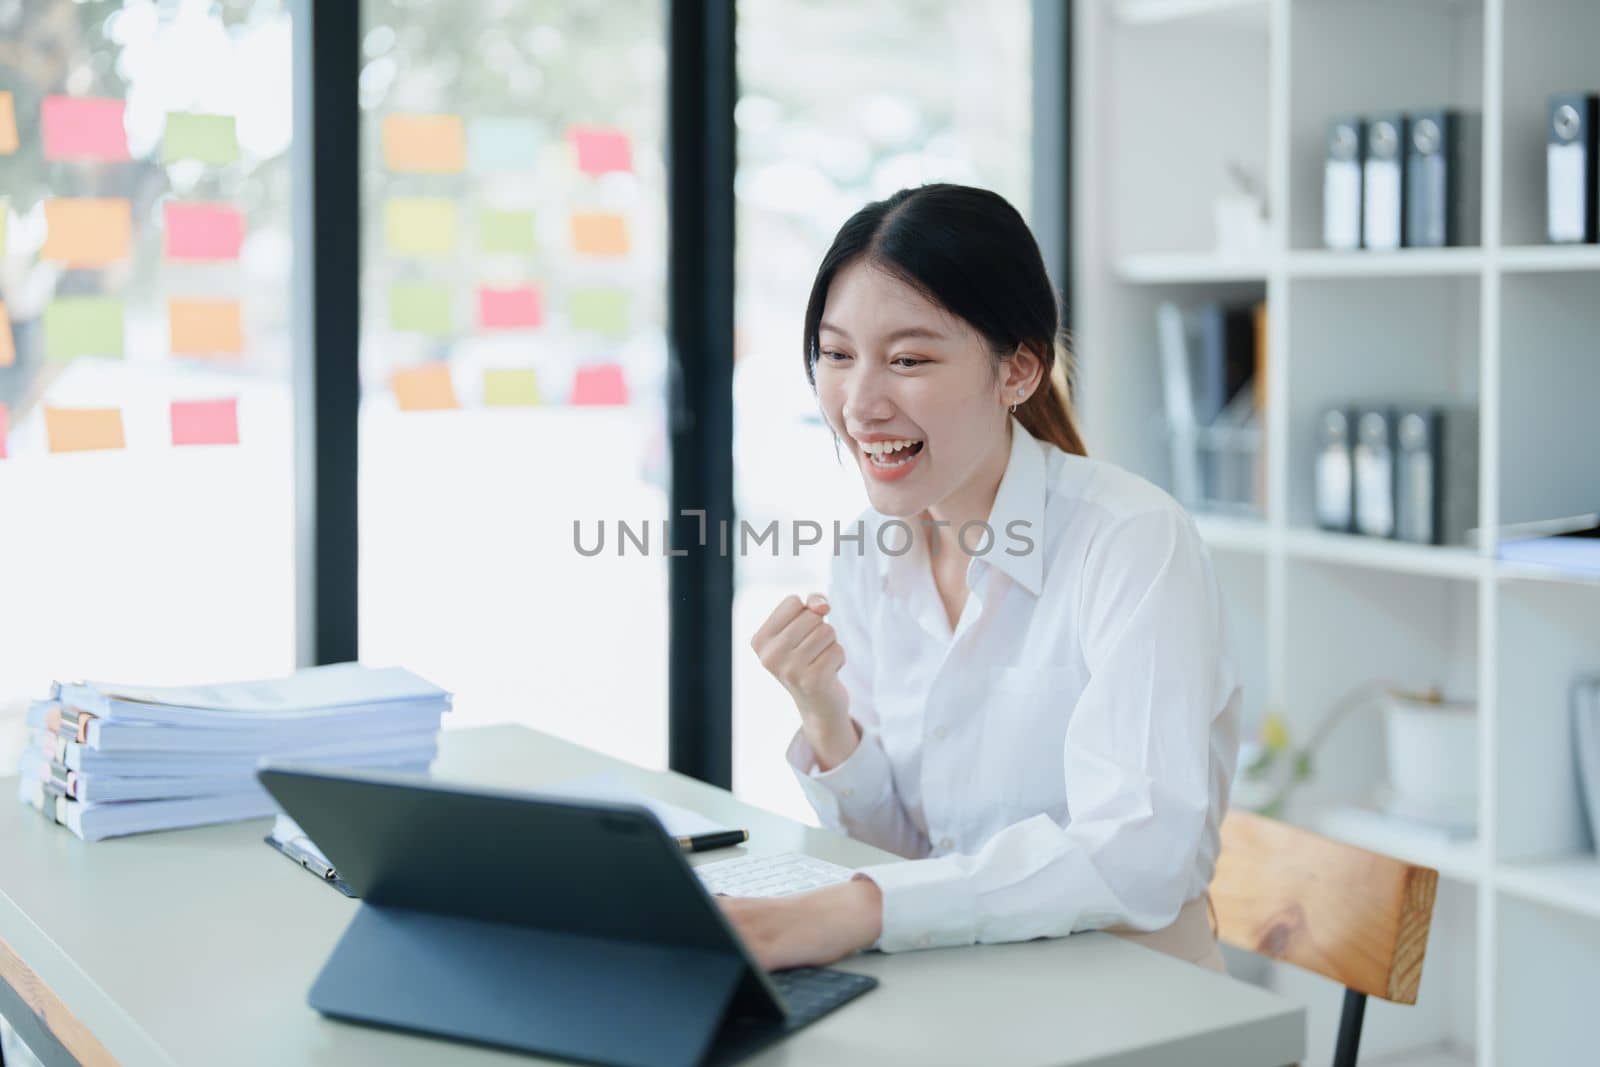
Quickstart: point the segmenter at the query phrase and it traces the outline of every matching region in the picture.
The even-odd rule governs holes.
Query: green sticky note
[[[392,285],[389,292],[389,319],[391,327],[396,330],[420,333],[431,336],[451,336],[454,332],[453,298],[451,288],[447,285],[424,282],[399,282]]]
[[[44,310],[43,319],[47,360],[63,362],[84,356],[122,358],[124,354],[123,301],[107,297],[61,297],[50,302]]]
[[[213,165],[224,165],[238,161],[239,151],[234,116],[170,111],[167,115],[162,154],[163,162],[194,160]]]
[[[532,368],[524,369],[491,369],[484,372],[484,402],[486,406],[538,406],[541,402],[536,373]]]
[[[391,253],[404,256],[447,256],[455,250],[457,209],[453,201],[442,198],[420,197],[403,197],[386,200],[384,207],[386,246]]]
[[[530,210],[505,210],[485,209],[479,213],[479,247],[483,253],[523,255],[535,253],[536,245],[534,212]]]
[[[588,330],[615,336],[625,336],[629,329],[629,295],[624,289],[576,289],[570,296],[568,312],[571,326],[575,329]]]

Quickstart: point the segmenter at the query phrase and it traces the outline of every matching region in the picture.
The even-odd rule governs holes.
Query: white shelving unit
[[[1566,687],[1578,671],[1600,669],[1600,581],[1497,562],[1491,548],[1430,548],[1317,531],[1309,490],[1315,414],[1325,406],[1366,397],[1427,395],[1479,407],[1481,526],[1595,509],[1600,485],[1595,408],[1600,398],[1600,247],[1544,246],[1544,110],[1550,93],[1600,89],[1600,4],[1582,0],[1084,0],[1075,29],[1075,316],[1081,412],[1091,450],[1168,485],[1154,309],[1164,300],[1268,300],[1265,519],[1198,517],[1227,596],[1251,727],[1270,706],[1303,738],[1341,695],[1368,681],[1432,687],[1478,701],[1478,837],[1447,842],[1388,819],[1351,817],[1343,805],[1368,797],[1385,774],[1381,720],[1370,710],[1353,715],[1330,735],[1290,815],[1333,835],[1440,869],[1440,891],[1419,1004],[1404,1008],[1373,1002],[1367,1011],[1363,1063],[1441,1065],[1591,1062],[1600,1037],[1600,865],[1583,830],[1570,747]],[[1470,248],[1334,253],[1320,248],[1322,143],[1331,117],[1437,106],[1482,114],[1482,242]],[[1245,258],[1219,255],[1212,222],[1214,197],[1227,192],[1230,161],[1263,174],[1269,205],[1269,247]],[[1340,995],[1332,984],[1274,965],[1267,980],[1311,1006],[1309,1064],[1328,1061]]]

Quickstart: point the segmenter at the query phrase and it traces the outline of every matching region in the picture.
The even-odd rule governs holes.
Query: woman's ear
[[[1041,387],[1044,376],[1044,365],[1037,352],[1027,345],[1023,344],[1018,346],[1012,356],[1005,360],[1005,373],[1003,377],[1004,394],[1008,403],[1018,402],[1019,398],[1024,399],[1030,397]]]

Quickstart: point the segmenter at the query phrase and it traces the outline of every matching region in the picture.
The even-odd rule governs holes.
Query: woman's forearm
[[[801,709],[802,730],[812,749],[819,770],[826,772],[844,762],[855,750],[861,741],[862,731],[853,718],[812,716]]]

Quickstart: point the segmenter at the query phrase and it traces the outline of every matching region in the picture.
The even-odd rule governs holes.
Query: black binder
[[[1405,183],[1404,153],[1407,134],[1405,116],[1400,113],[1370,117],[1365,127],[1363,162],[1363,179],[1362,244],[1367,249],[1388,250],[1400,248],[1404,239]]]
[[[445,785],[415,776],[276,765],[258,771],[261,782],[358,892],[364,903],[309,991],[311,1007],[337,1019],[621,1067],[677,1067],[730,1062],[785,1036],[877,985],[874,978],[831,969],[768,974],[754,962],[659,821],[645,808]]]
[[[1432,545],[1464,544],[1468,530],[1478,525],[1479,438],[1477,408],[1468,406],[1420,406],[1399,408],[1395,413],[1396,537],[1401,540]]]
[[[1481,190],[1480,117],[1475,114],[1444,110],[1413,113],[1409,116],[1404,186],[1406,199],[1404,218],[1406,247],[1440,247],[1478,244],[1480,230]]]
[[[1552,243],[1596,243],[1600,236],[1600,213],[1597,209],[1597,199],[1600,195],[1600,122],[1600,97],[1593,95],[1558,95],[1550,98],[1547,131],[1547,236]]]

